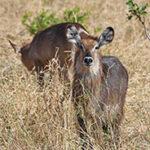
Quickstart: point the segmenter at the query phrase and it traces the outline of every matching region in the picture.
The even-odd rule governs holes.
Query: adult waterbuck
[[[67,29],[67,35],[68,41],[74,44],[74,48],[71,55],[72,59],[72,63],[70,69],[69,68],[72,87],[72,99],[77,116],[77,120],[79,125],[79,129],[80,137],[85,140],[82,149],[86,149],[86,143],[88,128],[93,128],[93,134],[98,128],[102,128],[106,132],[111,132],[111,128],[112,130],[115,141],[118,139],[119,126],[123,117],[123,110],[128,84],[128,74],[125,68],[122,64],[116,57],[110,56],[102,56],[99,48],[109,43],[113,40],[114,35],[114,31],[112,27],[106,28],[100,36],[99,38],[94,38],[82,39],[78,31],[75,26],[72,26]],[[94,135],[97,136],[97,133]]]
[[[31,42],[31,43],[25,45],[21,48],[20,48],[9,40],[9,42],[15,51],[21,54],[21,60],[22,62],[29,71],[33,70],[34,68],[37,73],[39,85],[40,83],[41,87],[44,83],[43,76],[44,78],[44,73],[43,71],[48,67],[46,67],[49,63],[50,59],[51,60],[57,55],[59,61],[60,67],[64,67],[65,65],[66,69],[69,65],[70,55],[69,51],[70,52],[73,46],[72,43],[68,42],[66,35],[67,35],[67,28],[72,25],[75,26],[79,33],[81,38],[89,38],[90,36],[86,30],[81,24],[76,23],[72,23],[66,22],[68,23],[62,23],[54,25],[44,30],[39,32],[34,36],[32,41]],[[65,72],[67,72],[64,68],[64,75],[68,74]]]

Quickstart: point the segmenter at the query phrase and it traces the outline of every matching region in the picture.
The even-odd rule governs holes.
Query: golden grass
[[[126,17],[127,9],[124,1],[116,0],[108,0],[110,1],[98,0],[93,1],[83,0],[82,3],[78,0],[74,1],[48,0],[31,1],[27,0],[1,0],[0,3],[0,65],[0,149],[16,150],[47,149],[57,150],[70,149],[79,149],[79,139],[74,128],[75,125],[74,112],[70,103],[69,102],[69,92],[59,80],[56,74],[51,82],[49,82],[49,73],[47,73],[46,82],[47,85],[43,92],[39,92],[36,81],[36,77],[30,74],[21,63],[18,57],[13,51],[6,39],[9,38],[20,44],[28,39],[32,38],[21,24],[21,17],[25,11],[31,11],[35,14],[43,8],[47,8],[51,11],[57,12],[58,16],[61,16],[64,9],[74,6],[79,6],[84,10],[90,11],[90,17],[87,26],[89,31],[94,34],[94,27],[99,27],[103,29],[107,26],[111,26],[114,27],[116,33],[115,38],[112,44],[103,49],[103,53],[107,55],[115,55],[121,60],[127,69],[129,74],[129,86],[126,100],[125,111],[125,118],[121,127],[121,133],[120,150],[150,150],[150,42],[145,37],[141,25],[135,20],[127,21]],[[95,144],[95,150],[104,149],[111,149],[108,144],[102,145]],[[61,103],[62,97],[62,90],[64,87],[67,93],[63,104]],[[147,25],[149,25],[149,19],[146,19]],[[142,0],[138,0],[138,2],[143,2]]]

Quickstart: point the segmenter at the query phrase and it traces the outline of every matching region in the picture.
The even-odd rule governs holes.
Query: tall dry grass
[[[14,40],[16,43],[20,44],[28,39],[32,38],[21,24],[21,17],[25,11],[31,11],[35,14],[43,8],[46,8],[54,12],[61,16],[64,9],[76,6],[80,6],[84,10],[90,11],[90,17],[87,26],[89,31],[94,34],[94,27],[101,27],[102,29],[108,26],[114,27],[116,33],[115,38],[112,44],[103,49],[103,54],[108,55],[115,55],[120,59],[127,69],[129,74],[129,86],[126,100],[125,111],[125,117],[121,127],[120,146],[120,150],[150,150],[150,64],[150,42],[145,37],[140,24],[135,20],[127,21],[126,17],[127,9],[124,1],[116,0],[108,0],[110,1],[98,0],[93,1],[83,0],[82,3],[78,0],[74,1],[48,0],[31,1],[27,0],[1,0],[0,3],[0,65],[0,149],[16,150],[25,149],[23,150],[40,149],[50,149],[54,150],[71,149],[79,149],[79,138],[75,129],[75,121],[74,111],[69,101],[70,95],[69,91],[63,83],[63,80],[59,80],[57,74],[57,69],[53,69],[53,64],[51,67],[54,73],[52,80],[50,80],[49,73],[46,73],[46,86],[41,93],[38,89],[35,76],[30,74],[21,63],[18,57],[13,51],[7,41],[7,38]],[[95,144],[95,149],[114,149],[102,141],[102,144]],[[66,93],[63,103],[62,102],[62,90],[64,89]],[[146,21],[149,27],[149,15]],[[142,0],[137,0],[137,2],[143,2]],[[149,2],[148,0],[144,1]]]

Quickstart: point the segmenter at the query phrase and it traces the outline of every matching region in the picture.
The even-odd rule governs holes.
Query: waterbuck
[[[75,26],[79,33],[81,38],[87,39],[91,37],[91,38],[95,38],[91,36],[90,36],[88,32],[86,30],[81,24],[76,23],[72,23],[66,22],[68,23],[62,23],[54,25],[44,30],[39,32],[34,36],[32,41],[30,42],[32,43],[27,44],[21,48],[18,48],[18,46],[9,40],[9,42],[15,51],[21,54],[21,59],[22,63],[26,66],[26,68],[30,71],[34,69],[37,73],[39,85],[40,83],[41,87],[44,83],[43,79],[44,75],[44,70],[49,63],[49,61],[57,55],[59,61],[60,67],[64,67],[65,65],[66,69],[69,65],[71,63],[69,62],[70,58],[70,52],[73,46],[72,43],[68,42],[67,37],[67,28],[72,25]],[[66,72],[68,71],[64,70],[64,75],[68,74]]]
[[[114,31],[112,27],[106,28],[100,36],[97,40],[96,38],[82,39],[78,30],[75,26],[71,26],[71,27],[67,29],[67,35],[68,41],[74,44],[74,48],[71,55],[72,59],[72,63],[70,69],[69,68],[72,87],[72,99],[77,116],[77,120],[79,124],[79,129],[80,137],[85,140],[87,137],[86,135],[88,131],[89,126],[93,127],[93,129],[100,127],[106,132],[109,132],[111,127],[114,135],[114,139],[118,138],[119,126],[123,117],[123,110],[128,84],[128,75],[127,71],[120,61],[116,57],[110,56],[102,56],[99,48],[109,43],[113,40],[114,35]],[[82,148],[85,149],[85,142]],[[92,124],[87,125],[88,121]]]
[[[51,59],[57,54],[58,60],[61,67],[65,66],[64,75],[68,76],[71,82],[72,94],[72,101],[77,114],[77,118],[80,129],[80,137],[85,140],[86,136],[88,132],[87,126],[88,128],[87,122],[91,122],[93,130],[97,128],[97,127],[102,128],[105,132],[109,132],[109,129],[111,125],[115,139],[118,134],[118,128],[120,124],[123,117],[123,110],[128,83],[128,75],[126,69],[118,59],[118,58],[111,56],[102,56],[101,54],[100,47],[109,43],[113,40],[114,35],[114,31],[112,27],[107,27],[99,37],[95,37],[90,35],[83,26],[77,23],[62,23],[50,27],[44,30],[37,33],[34,37],[31,43],[28,44],[19,49],[10,40],[10,43],[14,49],[21,53],[21,60],[28,70],[32,70],[34,66],[38,76],[39,85],[40,83],[41,87],[44,83],[43,79],[44,75],[44,70],[48,64]]]

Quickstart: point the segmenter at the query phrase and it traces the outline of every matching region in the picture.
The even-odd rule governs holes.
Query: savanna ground
[[[7,40],[10,39],[14,41],[20,45],[24,42],[32,38],[21,23],[21,18],[25,11],[31,11],[35,14],[43,8],[49,9],[49,11],[55,12],[58,16],[62,15],[63,10],[70,7],[79,6],[83,10],[90,11],[90,16],[87,23],[88,31],[92,34],[94,34],[94,28],[99,27],[103,29],[108,26],[114,27],[115,31],[115,38],[112,44],[103,49],[103,54],[117,56],[128,70],[129,76],[129,86],[126,100],[125,111],[125,117],[121,127],[121,131],[120,150],[146,150],[150,149],[150,42],[146,39],[141,25],[136,20],[128,21],[126,17],[127,11],[126,1],[116,0],[92,0],[79,0],[73,1],[67,0],[63,1],[59,0],[6,0],[0,0],[0,149],[16,150],[49,149],[56,150],[71,149],[79,149],[78,144],[79,140],[77,135],[74,130],[73,111],[68,101],[70,95],[66,95],[63,107],[60,101],[62,94],[63,84],[59,82],[57,76],[55,75],[50,83],[45,87],[44,92],[39,92],[37,86],[36,77],[30,74],[22,64],[18,55],[14,53]],[[95,143],[95,150],[106,149],[114,149],[101,140],[101,144]],[[146,21],[148,28],[150,25],[149,14]],[[149,0],[138,0],[135,2],[149,2]],[[47,84],[49,80],[47,76]],[[150,8],[148,12],[150,15]]]

